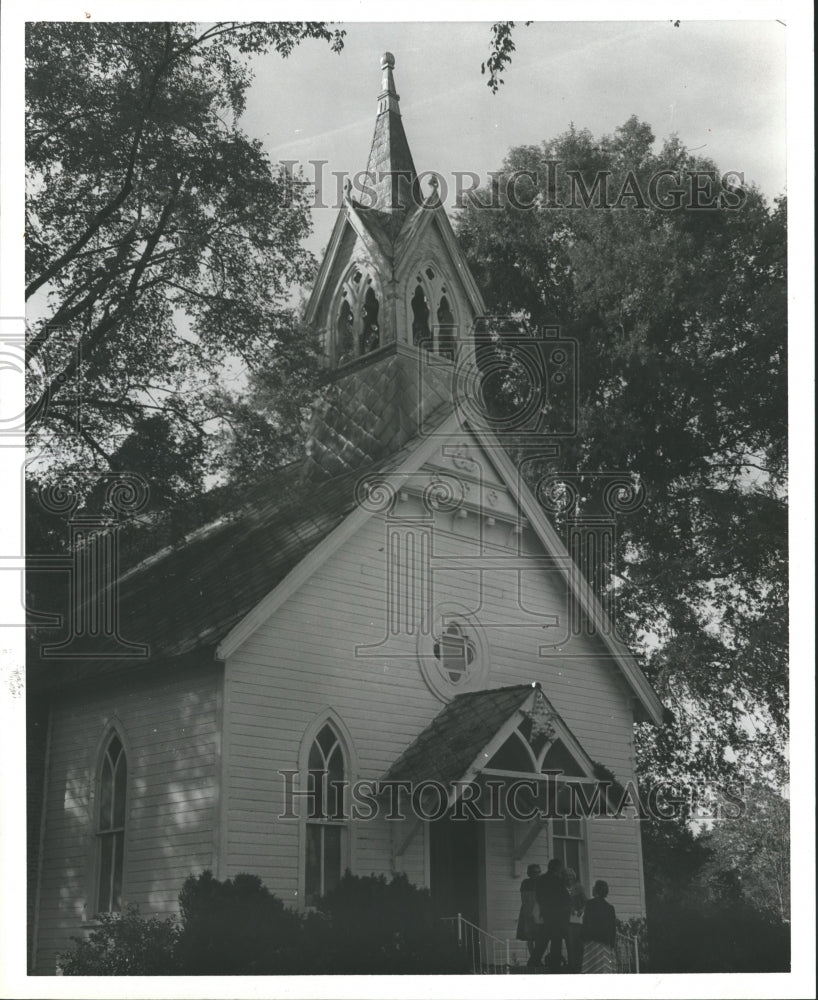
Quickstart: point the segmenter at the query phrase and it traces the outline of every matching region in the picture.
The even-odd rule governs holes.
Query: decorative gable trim
[[[664,707],[633,655],[624,645],[606,631],[604,611],[599,600],[569,572],[565,546],[531,492],[525,484],[498,440],[490,431],[469,428],[543,546],[547,555],[554,557],[566,584],[596,627],[599,636],[650,720],[659,726],[663,722]],[[214,655],[224,661],[323,565],[325,561],[359,530],[373,514],[359,505],[221,640]],[[393,472],[384,476],[385,483],[397,493],[405,481],[406,474],[415,472],[431,459],[447,436],[462,433],[459,414],[449,416],[435,432],[416,446],[404,463]]]
[[[404,282],[408,274],[417,264],[417,259],[413,252],[414,247],[421,241],[428,227],[433,226],[442,240],[450,262],[475,316],[483,315],[486,311],[485,303],[455,236],[449,219],[442,205],[431,207],[427,205],[422,208],[409,224],[408,230],[399,237],[396,255],[395,278],[400,285]]]
[[[663,720],[664,707],[630,650],[613,636],[606,627],[605,614],[599,599],[587,588],[580,586],[563,559],[555,560],[565,581],[596,628],[597,632],[652,722],[660,726]],[[567,556],[565,546],[535,498],[495,436],[489,431],[470,428],[497,472],[503,480],[549,555]]]
[[[319,306],[327,291],[327,284],[332,273],[336,257],[343,238],[346,227],[350,224],[348,207],[345,203],[338,215],[323,259],[305,310],[304,319],[308,325],[314,324],[316,319]]]

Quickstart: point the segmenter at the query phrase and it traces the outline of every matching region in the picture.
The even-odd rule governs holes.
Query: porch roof
[[[406,780],[416,783],[433,780],[445,785],[463,778],[489,743],[503,726],[533,693],[536,686],[530,683],[465,693],[456,696],[429,724],[391,766],[385,776],[385,780]]]

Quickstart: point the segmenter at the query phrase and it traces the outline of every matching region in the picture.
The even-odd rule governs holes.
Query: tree
[[[578,473],[579,509],[593,514],[595,472],[620,469],[637,476],[647,492],[644,506],[619,520],[615,578],[618,633],[642,654],[646,670],[676,719],[663,729],[643,726],[638,734],[640,767],[645,781],[724,778],[757,770],[773,781],[782,781],[787,720],[786,365],[786,201],[780,198],[771,209],[758,192],[720,174],[713,163],[693,157],[675,137],[655,152],[651,127],[633,117],[611,135],[599,139],[574,128],[547,143],[511,149],[493,191],[478,192],[459,218],[458,233],[491,312],[516,315],[535,329],[555,324],[580,343],[578,435],[563,441],[559,460],[532,464],[531,477],[560,469]],[[693,197],[713,210],[687,210]],[[694,182],[705,194],[692,195]]]
[[[239,123],[251,77],[246,57],[272,51],[286,57],[305,39],[318,39],[341,51],[345,32],[323,22],[126,23],[88,24],[34,22],[27,26],[27,296],[32,324],[28,348],[27,379],[32,474],[40,481],[69,476],[79,488],[89,490],[94,471],[123,470],[134,457],[151,485],[153,511],[202,491],[207,472],[222,466],[226,447],[228,471],[247,479],[262,447],[266,466],[289,460],[302,437],[297,418],[320,378],[307,353],[292,350],[293,313],[286,307],[290,286],[310,279],[314,262],[301,244],[309,229],[305,186],[285,172],[274,171],[261,146],[243,133]],[[492,26],[489,60],[482,66],[495,93],[514,50],[511,21]],[[251,379],[247,400],[220,385],[226,370]],[[185,460],[170,473],[159,457],[179,453]]]
[[[294,319],[278,329],[275,361],[252,372],[247,384],[236,392],[223,385],[213,392],[213,404],[222,414],[223,425],[216,443],[228,492],[235,493],[256,485],[261,470],[269,469],[272,455],[278,462],[295,461],[302,457],[305,433],[317,394],[325,384],[329,373],[324,365],[318,335]]]
[[[504,84],[503,74],[512,60],[512,53],[517,49],[513,39],[514,21],[493,23],[491,31],[490,53],[488,59],[481,64],[481,73],[488,76],[487,85],[495,95],[499,91],[499,87]],[[527,27],[532,22],[524,22]]]
[[[40,451],[39,475],[58,468],[115,469],[131,458],[136,438],[151,439],[151,454],[185,453],[187,488],[199,489],[208,464],[208,422],[219,416],[214,390],[226,367],[254,371],[274,364],[278,330],[290,328],[289,286],[309,279],[314,261],[301,245],[310,228],[304,188],[283,172],[274,172],[260,142],[246,137],[239,123],[251,77],[244,56],[274,51],[286,57],[304,39],[320,39],[341,50],[344,33],[321,23],[124,23],[86,24],[34,22],[27,27],[27,293],[31,313],[44,317],[32,327],[27,359],[32,448]]]
[[[790,918],[790,867],[789,802],[767,786],[756,784],[747,787],[746,807],[740,816],[723,818],[699,838],[711,855],[703,870],[708,883],[723,887],[745,901],[769,919],[779,923],[788,923]]]

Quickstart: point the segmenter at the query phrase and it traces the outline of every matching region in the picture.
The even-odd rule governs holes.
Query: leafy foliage
[[[288,908],[263,885],[258,875],[242,874],[220,882],[208,871],[186,879],[179,896],[181,925],[173,918],[144,920],[134,906],[122,915],[103,914],[88,939],[75,938],[74,948],[59,957],[65,975],[224,975],[453,973],[470,971],[467,957],[441,923],[428,891],[411,885],[405,876],[359,878],[346,873],[335,891],[322,900],[321,910],[302,915]]]
[[[735,836],[746,823],[756,829],[744,838],[748,843],[772,840],[769,834],[760,832],[767,823],[762,811],[750,807],[739,819],[720,819],[711,830],[695,834],[690,828],[667,822],[642,825],[646,886],[649,972],[756,972],[788,971],[790,960],[789,923],[778,906],[779,892],[764,875],[766,866],[751,851],[736,850]],[[775,872],[784,884],[783,870],[789,859],[787,830],[779,828],[771,854],[776,854]]]
[[[305,431],[318,393],[326,383],[328,372],[321,362],[321,352],[316,332],[294,322],[278,329],[274,361],[251,373],[247,385],[235,392],[224,386],[216,389],[212,397],[222,416],[223,425],[215,444],[220,456],[220,468],[230,490],[235,491],[254,486],[259,480],[260,473],[269,469],[272,461],[277,464],[300,459],[303,455]]]
[[[468,960],[441,923],[440,915],[428,891],[414,886],[405,875],[396,875],[389,882],[382,876],[357,877],[346,872],[336,889],[321,900],[320,909],[328,918],[323,943],[315,950],[325,973],[389,974],[460,973],[468,971]]]
[[[721,887],[722,892],[742,899],[770,921],[782,923],[790,920],[790,868],[789,803],[783,798],[764,785],[754,785],[745,790],[746,807],[740,816],[722,819],[701,837],[701,843],[711,852],[702,875],[714,886]]]
[[[269,975],[300,971],[303,958],[302,921],[300,916],[288,908],[264,886],[257,875],[242,874],[220,882],[207,871],[198,876],[191,876],[185,881],[179,896],[182,923],[177,952],[181,971],[190,974],[233,975]]]
[[[640,768],[648,780],[718,778],[757,771],[774,783],[783,781],[787,719],[786,292],[786,200],[768,207],[759,193],[727,177],[723,185],[705,176],[717,167],[693,155],[674,137],[655,150],[651,128],[633,116],[611,136],[599,138],[574,128],[548,142],[511,149],[493,192],[478,191],[459,219],[458,234],[491,312],[514,315],[536,330],[554,323],[580,343],[578,435],[563,441],[559,460],[529,463],[532,480],[547,472],[579,473],[579,512],[599,511],[594,473],[618,469],[637,476],[648,494],[642,508],[619,519],[614,580],[618,633],[642,654],[646,670],[676,721],[662,729],[646,726],[638,733]],[[690,193],[693,171],[714,210],[665,209],[674,188]]]
[[[203,489],[208,472],[248,479],[261,456],[267,467],[290,460],[303,435],[303,411],[320,380],[309,351],[294,350],[297,327],[288,302],[292,285],[309,282],[315,263],[302,244],[310,229],[306,185],[285,171],[274,169],[259,141],[248,138],[239,124],[252,78],[247,57],[274,52],[286,58],[305,40],[320,40],[340,53],[346,32],[325,22],[224,22],[204,26],[190,23],[32,23],[27,26],[26,119],[27,192],[26,275],[30,328],[26,382],[33,475],[41,482],[60,478],[83,490],[97,471],[128,469],[132,461],[151,483],[154,513]],[[483,68],[495,92],[514,49],[511,21],[493,25],[490,58]],[[168,470],[159,459],[163,455],[179,455],[180,468]],[[245,377],[250,379],[248,399],[241,398]],[[231,378],[241,387],[235,392],[225,386]]]
[[[260,142],[249,138],[238,125],[251,77],[245,56],[273,51],[285,57],[305,39],[320,39],[339,51],[344,35],[322,23],[219,22],[206,27],[183,23],[35,23],[27,27],[27,295],[32,328],[26,363],[32,449],[39,451],[38,475],[45,478],[67,468],[117,470],[132,461],[171,453],[181,459],[175,475],[184,491],[199,490],[211,455],[209,433],[220,416],[218,388],[226,374],[274,367],[280,329],[286,338],[293,321],[287,299],[291,285],[311,277],[314,262],[301,244],[310,227],[304,188],[284,172],[274,170]],[[148,478],[156,485],[168,471],[154,466]],[[158,490],[156,506],[169,499]]]
[[[513,52],[517,49],[513,39],[514,21],[493,23],[491,30],[490,54],[487,60],[481,64],[481,73],[488,76],[487,85],[493,93],[497,93],[500,86],[504,84],[503,74],[511,62]],[[532,22],[524,22],[527,26]]]
[[[179,930],[174,917],[142,919],[137,907],[133,906],[121,914],[100,914],[97,918],[98,924],[86,938],[73,938],[74,948],[59,955],[59,964],[64,975],[110,976],[169,975],[179,972],[175,951],[177,945]]]

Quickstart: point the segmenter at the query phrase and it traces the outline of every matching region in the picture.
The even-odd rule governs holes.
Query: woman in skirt
[[[536,864],[530,864],[527,868],[527,878],[523,880],[520,886],[521,902],[516,933],[516,939],[526,941],[529,955],[528,964],[530,968],[540,964],[542,947],[542,928],[534,891],[535,882],[541,872],[540,866]]]
[[[607,882],[598,879],[593,888],[593,898],[586,903],[583,918],[583,934],[584,948],[582,964],[582,973],[615,973],[615,957],[616,919],[614,907],[609,904],[606,899],[609,889]]]

